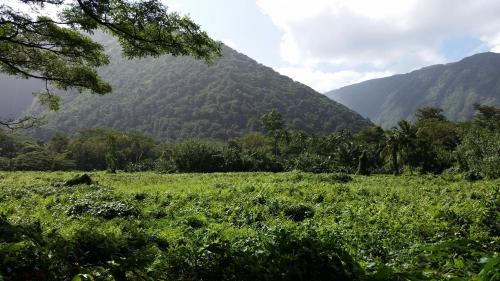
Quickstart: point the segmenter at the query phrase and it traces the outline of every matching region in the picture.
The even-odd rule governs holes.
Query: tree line
[[[174,143],[157,143],[152,138],[137,132],[121,132],[111,129],[88,129],[81,131],[71,138],[63,134],[57,134],[47,142],[41,142],[4,130],[0,131],[0,170],[40,170],[44,171],[65,170],[95,170],[124,171],[191,172],[269,171],[274,172],[295,170],[317,173],[340,172],[365,175],[380,173],[399,175],[404,172],[439,174],[447,170],[463,171],[471,178],[500,178],[500,109],[490,106],[475,104],[476,114],[474,120],[467,122],[452,122],[446,119],[441,109],[430,107],[420,108],[415,112],[415,122],[400,121],[397,126],[387,131],[375,126],[365,128],[355,133],[348,130],[339,130],[330,134],[318,135],[287,129],[280,113],[274,110],[261,117],[263,131],[250,133],[224,141],[195,139]]]

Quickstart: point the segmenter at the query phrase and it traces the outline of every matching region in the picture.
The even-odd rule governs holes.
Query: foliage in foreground
[[[7,280],[134,280],[498,280],[498,252],[500,248],[500,186],[498,181],[465,182],[460,175],[447,173],[440,177],[426,176],[357,176],[349,180],[344,177],[321,174],[294,173],[210,174],[159,175],[150,173],[122,174],[91,173],[92,183],[72,186],[64,184],[75,175],[68,173],[18,173],[0,173],[0,248],[1,276]]]

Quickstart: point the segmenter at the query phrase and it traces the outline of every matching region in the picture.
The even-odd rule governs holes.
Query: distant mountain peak
[[[450,120],[463,121],[471,119],[474,113],[473,103],[481,103],[500,106],[500,53],[487,52],[473,55],[456,62],[425,67],[406,74],[402,74],[371,80],[348,86],[326,93],[331,98],[358,112],[378,125],[388,128],[395,125],[401,119],[412,120],[415,110],[424,106],[431,106],[443,108],[445,114]]]

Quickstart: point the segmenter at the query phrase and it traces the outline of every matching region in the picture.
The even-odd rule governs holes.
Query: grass
[[[354,176],[351,182],[342,182],[336,175],[299,173],[240,173],[184,174],[126,173],[110,174],[102,172],[89,173],[96,185],[88,186],[66,187],[62,183],[77,173],[4,172],[0,176],[0,210],[9,226],[38,225],[43,238],[56,235],[65,241],[74,241],[84,229],[126,242],[122,238],[136,232],[156,239],[139,250],[149,257],[135,272],[129,269],[136,265],[128,264],[115,272],[109,263],[117,263],[117,255],[110,255],[109,259],[98,264],[87,262],[61,270],[60,280],[68,280],[80,273],[90,276],[112,276],[118,281],[121,274],[131,280],[142,274],[157,279],[162,275],[167,280],[265,279],[306,280],[318,272],[311,264],[305,263],[301,256],[318,259],[320,264],[327,257],[325,264],[335,264],[334,254],[342,260],[346,280],[362,279],[375,280],[443,280],[455,278],[466,280],[499,280],[490,272],[479,274],[483,268],[491,267],[500,249],[500,180],[468,183],[457,176]],[[275,263],[276,272],[264,271],[265,265],[256,268],[261,263]],[[285,265],[287,257],[297,265],[296,271]],[[337,271],[331,268],[329,277],[342,275]],[[314,276],[316,280],[321,280],[323,275]],[[127,253],[127,259],[134,254]]]

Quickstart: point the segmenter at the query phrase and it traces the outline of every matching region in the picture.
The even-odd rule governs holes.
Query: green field
[[[0,250],[1,274],[5,280],[76,280],[500,280],[500,180],[469,182],[463,181],[459,175],[425,176],[351,176],[334,174],[282,173],[224,173],[217,174],[89,173],[94,183],[90,185],[64,186],[64,182],[77,173],[0,172]]]

